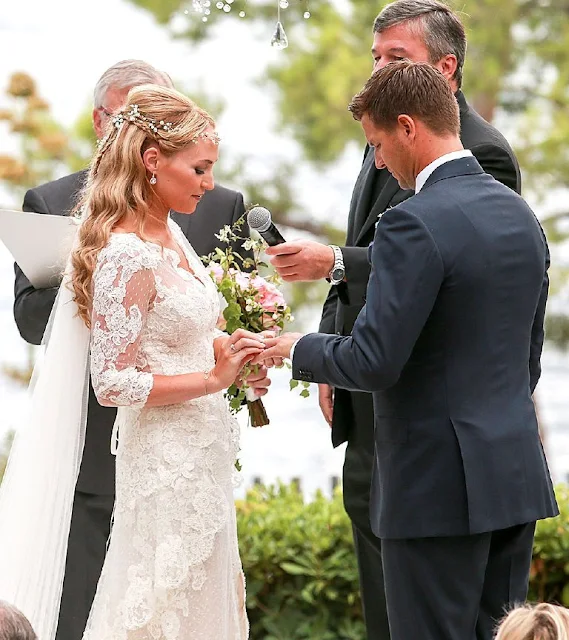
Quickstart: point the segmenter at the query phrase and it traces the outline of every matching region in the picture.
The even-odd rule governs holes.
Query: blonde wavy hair
[[[128,95],[126,105],[119,111],[108,125],[107,131],[91,163],[85,188],[75,211],[76,216],[81,214],[83,219],[78,232],[78,244],[71,254],[72,271],[71,284],[78,309],[78,314],[89,328],[92,302],[92,280],[99,252],[107,245],[113,228],[128,216],[137,221],[139,233],[144,239],[144,225],[149,209],[148,205],[152,197],[152,186],[141,156],[152,142],[167,156],[171,156],[189,146],[216,124],[211,116],[187,97],[171,88],[155,85],[143,85],[132,89]],[[132,119],[128,116],[134,107],[143,116]],[[124,118],[122,125],[116,126],[116,116]],[[169,125],[166,129],[160,123]]]
[[[503,620],[499,627],[495,640],[569,640],[569,610],[563,607],[546,603],[535,605],[527,605],[512,610]]]

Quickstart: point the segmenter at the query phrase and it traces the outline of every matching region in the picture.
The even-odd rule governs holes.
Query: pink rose
[[[282,307],[286,306],[285,300],[281,292],[277,288],[276,286],[260,277],[256,277],[252,282],[253,287],[258,290],[258,295],[256,297],[257,301],[267,313],[273,313],[278,307]]]
[[[213,276],[216,281],[219,282],[223,279],[224,275],[224,271],[220,264],[215,262],[210,262],[208,266],[208,270],[211,276]]]

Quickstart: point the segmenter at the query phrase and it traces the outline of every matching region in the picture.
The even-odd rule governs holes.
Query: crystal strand
[[[281,0],[277,0],[277,22],[273,36],[271,40],[271,47],[278,49],[283,49],[288,47],[288,39],[285,31],[281,21],[280,11],[281,11]]]

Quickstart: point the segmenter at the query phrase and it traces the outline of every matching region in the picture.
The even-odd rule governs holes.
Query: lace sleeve
[[[108,245],[100,257],[93,279],[93,301],[91,343],[91,371],[93,387],[98,400],[104,406],[144,406],[153,387],[153,375],[141,368],[139,354],[140,340],[148,312],[155,295],[155,283],[150,256],[145,255],[144,247],[119,247],[117,243]]]

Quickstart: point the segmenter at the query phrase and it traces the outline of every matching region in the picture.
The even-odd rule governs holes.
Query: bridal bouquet
[[[224,250],[217,248],[214,252],[203,258],[209,272],[226,304],[223,310],[223,322],[219,328],[230,334],[240,328],[257,333],[271,331],[277,334],[284,329],[285,325],[293,320],[290,308],[287,304],[279,288],[282,282],[275,272],[264,277],[260,275],[260,269],[268,270],[268,265],[260,260],[260,256],[266,246],[263,240],[245,239],[238,235],[244,222],[244,216],[231,228],[228,224],[215,236],[229,246]],[[258,428],[270,423],[261,399],[256,398],[252,389],[234,385],[227,390],[231,412],[238,413],[246,403],[249,413],[251,425]],[[243,259],[241,255],[232,249],[231,243],[242,240],[243,249],[248,252],[253,252],[253,258]],[[306,398],[309,394],[306,384],[300,395]]]

